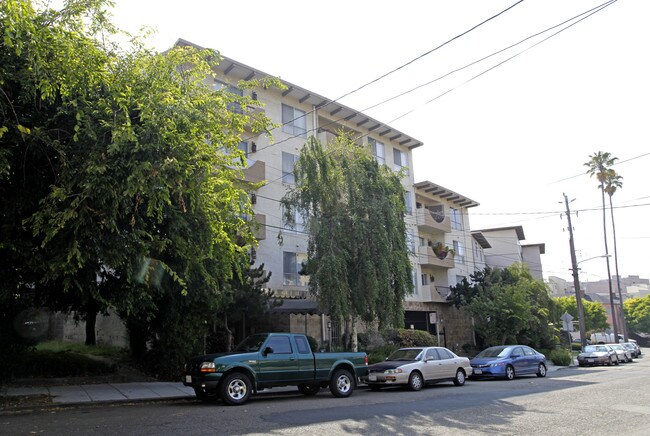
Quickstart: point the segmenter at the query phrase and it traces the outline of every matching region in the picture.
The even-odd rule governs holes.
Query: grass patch
[[[117,369],[117,365],[109,361],[101,360],[84,355],[69,351],[34,350],[23,352],[16,356],[12,363],[12,368],[9,369],[11,378],[37,378],[70,377],[102,375],[114,373]]]
[[[115,346],[101,345],[90,346],[80,343],[75,343],[56,341],[41,342],[35,347],[37,351],[60,352],[66,352],[87,355],[105,357],[115,360],[122,360],[128,356],[128,349],[116,347]]]

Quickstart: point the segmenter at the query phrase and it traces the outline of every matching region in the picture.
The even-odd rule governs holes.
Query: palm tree
[[[612,225],[613,235],[614,253],[615,271],[617,279],[617,288],[618,292],[620,309],[619,314],[619,319],[622,332],[624,337],[624,341],[628,342],[628,336],[625,318],[622,305],[623,303],[620,281],[620,276],[618,267],[617,244],[612,197],[618,188],[622,188],[622,176],[618,175],[615,170],[609,169],[606,173],[604,190],[609,195],[610,214]]]
[[[584,164],[588,168],[587,172],[591,177],[595,176],[599,183],[598,187],[601,191],[603,219],[603,229],[605,253],[609,290],[609,294],[614,334],[614,336],[618,341],[618,334],[616,309],[612,287],[611,273],[607,239],[606,214],[605,189],[607,173],[615,162],[617,158],[611,156],[610,152],[604,152],[600,151],[589,156],[590,161]]]

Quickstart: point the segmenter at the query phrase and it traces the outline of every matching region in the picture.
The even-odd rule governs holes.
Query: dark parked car
[[[606,365],[618,365],[619,362],[616,351],[609,346],[604,344],[599,344],[597,345],[590,345],[585,347],[583,352],[578,355],[578,362],[579,366]]]
[[[535,374],[539,377],[545,377],[547,370],[547,363],[545,355],[538,352],[530,347],[522,345],[507,345],[503,346],[496,346],[488,348],[480,352],[477,356],[469,361],[473,369],[472,377],[497,377],[512,380],[518,375],[531,374]]]

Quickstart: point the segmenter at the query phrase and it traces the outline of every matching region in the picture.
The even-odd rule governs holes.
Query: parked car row
[[[578,362],[579,366],[609,365],[609,366],[632,362],[634,358],[638,357],[641,353],[640,349],[635,343],[627,342],[629,343],[588,345],[584,349],[578,356]]]
[[[547,361],[544,355],[529,347],[520,345],[490,347],[484,350],[471,360],[465,357],[460,357],[444,347],[412,347],[399,349],[389,356],[385,361],[368,366],[368,374],[361,379],[373,390],[378,390],[382,387],[389,386],[406,386],[412,390],[417,391],[427,384],[451,381],[457,386],[464,386],[466,378],[497,377],[512,380],[518,375],[535,374],[539,377],[545,377],[547,370]]]

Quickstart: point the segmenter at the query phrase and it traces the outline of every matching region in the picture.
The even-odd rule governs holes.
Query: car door
[[[299,363],[289,335],[273,335],[268,339],[266,343],[260,351],[258,380],[262,383],[274,384],[284,382],[290,380],[295,380],[299,372]]]
[[[315,380],[315,359],[306,336],[294,336],[295,343],[297,348],[298,370],[298,376],[297,381],[304,381],[306,382]]]
[[[435,348],[427,348],[425,354],[423,361],[422,368],[422,372],[424,377],[427,381],[431,380],[435,380],[440,378],[439,374],[441,370],[441,363],[440,358]]]
[[[524,374],[528,372],[528,365],[527,358],[524,352],[523,347],[519,346],[514,347],[510,354],[511,360],[512,360],[512,364],[515,369],[515,374]]]
[[[537,371],[538,364],[541,359],[539,359],[537,353],[532,349],[528,347],[522,347],[524,351],[524,356],[526,357],[527,365],[527,373],[536,373]]]
[[[447,379],[451,379],[455,377],[456,367],[455,357],[445,348],[437,348],[438,356],[439,354],[441,364],[440,367],[439,378]]]

